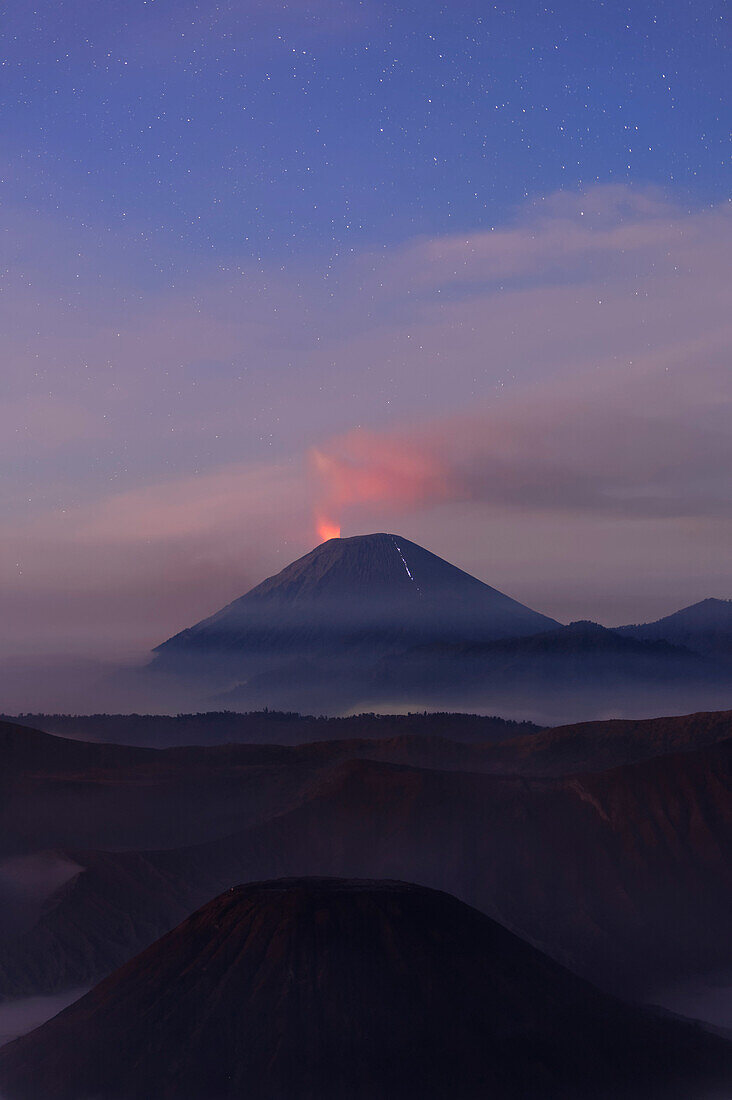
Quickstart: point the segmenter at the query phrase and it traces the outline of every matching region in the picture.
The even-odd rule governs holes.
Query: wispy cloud
[[[732,417],[732,378],[721,348],[715,357],[709,347],[688,347],[685,364],[642,364],[611,376],[566,378],[560,383],[504,397],[465,414],[380,434],[357,430],[320,447],[315,453],[315,465],[322,484],[322,505],[335,519],[344,520],[359,510],[391,513],[450,502],[478,502],[487,506],[571,515],[588,511],[610,517],[646,519],[704,516],[732,518],[732,435],[727,428]],[[693,374],[687,368],[693,358]]]
[[[722,243],[732,234],[732,204],[693,213],[671,201],[656,189],[613,185],[594,187],[582,193],[556,193],[526,204],[517,211],[514,223],[477,231],[415,241],[383,257],[374,257],[372,271],[392,294],[395,287],[419,294],[459,289],[465,294],[482,287],[495,289],[495,283],[515,287],[538,280],[540,284],[591,279],[594,274],[610,280],[683,272],[683,264],[693,263],[702,253],[707,260],[723,261]]]
[[[9,638],[43,629],[61,639],[69,621],[149,643],[160,639],[310,547],[316,513],[352,532],[388,523],[477,569],[488,547],[498,581],[515,590],[523,575],[535,576],[539,603],[561,617],[560,586],[605,573],[608,603],[619,590],[618,561],[650,578],[662,559],[667,583],[694,595],[732,582],[720,556],[730,523],[729,255],[732,245],[729,207],[688,211],[654,191],[598,187],[582,194],[556,195],[529,205],[509,225],[321,263],[313,258],[281,267],[233,263],[194,275],[176,274],[130,225],[110,234],[67,226],[25,225],[23,255],[8,223],[9,258],[0,313],[4,334],[0,446],[8,461],[0,489],[4,533],[0,593]],[[138,289],[142,270],[151,273],[148,293]]]

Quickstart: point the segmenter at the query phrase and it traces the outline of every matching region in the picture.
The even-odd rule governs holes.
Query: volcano
[[[269,693],[275,697],[280,683],[327,681],[329,676],[343,680],[352,676],[354,660],[359,666],[413,646],[448,641],[482,641],[531,635],[557,627],[557,622],[525,606],[398,534],[381,533],[329,540],[210,617],[170,638],[155,650],[154,668],[229,686],[265,678],[261,683],[262,700],[255,695],[252,702],[267,702]]]
[[[253,1100],[371,1100],[513,1098],[690,1098],[695,1087],[730,1083],[732,1045],[694,1025],[628,1006],[596,990],[476,910],[442,892],[398,882],[325,879],[264,881],[231,889],[208,904],[57,1017],[0,1051],[0,1085],[9,1100],[74,1100],[85,1097],[131,1100],[224,1100],[245,1095]]]
[[[381,533],[329,540],[227,606],[158,646],[146,673],[146,686],[161,694],[156,709],[213,709],[248,711],[263,709],[331,715],[388,708],[471,710],[556,724],[606,715],[652,716],[664,708],[682,713],[728,706],[732,667],[724,653],[732,638],[727,632],[730,603],[709,601],[648,627],[610,630],[590,622],[560,625],[397,534]]]

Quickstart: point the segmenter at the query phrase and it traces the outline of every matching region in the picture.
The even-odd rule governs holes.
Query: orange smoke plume
[[[322,517],[318,517],[316,523],[317,531],[317,535],[320,542],[325,542],[331,539],[340,538],[341,534],[341,526],[330,520]]]
[[[445,499],[449,494],[449,475],[437,454],[428,446],[386,435],[381,436],[358,430],[311,451],[310,458],[320,485],[320,507],[315,520],[320,538],[340,537],[340,527],[333,521],[323,517],[342,514],[344,509],[360,506],[381,511],[395,511]]]

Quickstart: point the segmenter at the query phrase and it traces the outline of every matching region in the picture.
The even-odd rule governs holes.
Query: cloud
[[[732,418],[732,379],[721,349],[718,361],[696,362],[691,377],[687,367],[643,366],[594,379],[572,377],[558,384],[508,396],[467,414],[435,420],[428,425],[382,434],[356,431],[317,449],[315,467],[322,483],[322,507],[340,521],[362,508],[373,514],[462,502],[570,515],[587,511],[610,517],[646,519],[700,516],[732,518],[732,435],[727,428]]]
[[[7,647],[77,646],[152,644],[205,614],[311,547],[316,515],[352,533],[389,525],[475,570],[516,592],[525,575],[536,578],[533,600],[561,618],[573,592],[603,574],[609,604],[635,569],[643,597],[663,561],[669,591],[724,595],[729,576],[722,549],[729,536],[730,478],[729,264],[732,224],[729,207],[688,211],[654,190],[596,188],[537,200],[506,225],[340,258],[300,257],[285,266],[236,263],[181,273],[130,225],[113,233],[8,219],[6,240],[12,244],[0,314],[5,334],[0,429],[7,464],[0,509],[4,530],[0,592]]]
[[[414,241],[386,256],[374,256],[363,262],[366,271],[370,264],[382,290],[391,294],[396,286],[416,295],[494,286],[515,286],[538,279],[543,284],[586,278],[601,272],[603,279],[650,276],[685,273],[682,266],[698,261],[701,255],[723,265],[723,246],[732,232],[732,203],[694,213],[671,201],[657,188],[632,188],[622,185],[596,186],[580,193],[558,192],[525,204],[517,211],[513,224],[483,230]]]
[[[302,481],[297,472],[283,464],[236,465],[195,477],[178,479],[109,496],[75,515],[72,536],[73,543],[99,545],[168,544],[174,542],[194,540],[202,536],[217,538],[239,534],[242,529],[268,519],[282,522],[285,527],[290,517],[299,520],[302,512]]]
[[[106,495],[64,510],[48,510],[8,527],[0,551],[0,599],[8,628],[0,654],[54,653],[63,639],[63,652],[107,657],[154,645],[171,632],[169,624],[182,629],[191,614],[198,618],[240,594],[273,568],[280,554],[280,568],[310,547],[313,498],[301,465],[269,464],[234,464],[199,476],[170,478],[154,484]]]
[[[310,461],[322,488],[318,496],[318,514],[336,518],[342,516],[345,511],[362,506],[388,513],[450,498],[455,489],[440,455],[432,452],[426,440],[414,441],[401,437],[356,430],[311,450]]]

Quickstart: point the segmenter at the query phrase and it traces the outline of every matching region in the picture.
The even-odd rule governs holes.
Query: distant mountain
[[[663,640],[640,640],[633,637],[626,637],[617,631],[588,620],[583,620],[532,635],[485,642],[471,640],[451,643],[441,642],[411,650],[415,655],[428,654],[452,655],[468,659],[489,657],[493,655],[505,655],[510,659],[535,656],[569,656],[581,659],[595,655],[607,656],[611,654],[617,654],[623,657],[633,654],[637,657],[649,655],[665,658],[687,660],[690,653],[677,645],[673,645]]]
[[[608,716],[636,717],[727,708],[732,698],[732,664],[661,639],[643,640],[586,621],[527,635],[477,641],[473,638],[438,640],[396,649],[388,654],[360,653],[358,660],[344,654],[329,661],[304,659],[273,662],[265,671],[251,672],[241,684],[215,696],[219,706],[235,709],[269,706],[328,713],[385,706],[424,710],[472,710],[483,714],[498,713],[547,726]]]
[[[521,604],[401,536],[383,533],[327,541],[209,618],[174,636],[156,649],[155,667],[163,671],[185,670],[188,675],[210,676],[214,681],[245,679],[279,668],[286,679],[290,662],[327,661],[333,675],[341,675],[344,664],[403,650],[407,646],[439,640],[483,640],[524,635],[554,628],[557,622]]]
[[[727,708],[732,698],[732,602],[710,600],[654,624],[610,630],[589,621],[563,626],[519,603],[399,535],[382,533],[328,541],[212,616],[169,639],[156,649],[144,683],[155,695],[154,709],[209,708],[243,711],[265,709],[334,715],[381,709],[469,710],[550,725],[614,716],[628,718]]]
[[[644,640],[661,640],[686,647],[700,653],[732,658],[732,601],[710,598],[685,608],[652,623],[624,626],[617,629],[620,634]]]
[[[516,714],[516,703],[520,700],[523,714],[548,725],[604,714],[651,716],[662,711],[675,712],[728,706],[732,684],[732,667],[727,675],[700,654],[664,640],[645,640],[626,635],[591,622],[579,622],[531,636],[484,642],[443,642],[415,647],[381,662],[373,669],[373,695],[412,705],[466,706]]]
[[[732,1085],[732,1044],[691,1024],[628,1006],[602,994],[482,914],[446,894],[399,882],[304,879],[255,883],[226,891],[50,1022],[0,1051],[0,1086],[8,1100],[150,1099],[217,1100],[246,1096],[256,1100],[423,1100],[540,1097],[544,1100],[623,1097],[628,1100],[687,1100],[698,1089]]]

